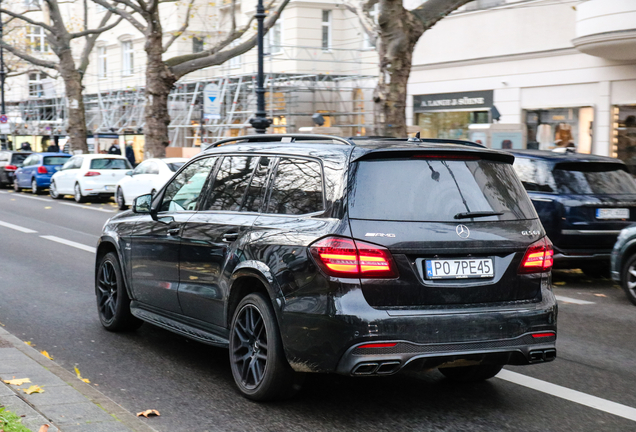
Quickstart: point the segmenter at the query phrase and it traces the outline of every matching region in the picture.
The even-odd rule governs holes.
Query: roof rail
[[[352,146],[356,145],[351,140],[344,138],[335,136],[315,134],[259,134],[257,135],[248,135],[229,138],[218,141],[206,147],[205,150],[233,143],[239,144],[240,143],[263,142],[274,142],[279,141],[282,143],[291,143],[303,141],[329,140]]]
[[[447,139],[431,138],[401,138],[378,136],[362,136],[358,137],[350,137],[347,139],[354,141],[354,145],[356,140],[363,141],[382,140],[380,141],[396,142],[419,143],[446,143],[469,146],[471,147],[486,148],[484,145],[468,141],[462,140]]]

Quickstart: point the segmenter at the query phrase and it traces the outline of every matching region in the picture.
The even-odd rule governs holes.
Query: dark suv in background
[[[0,151],[0,188],[5,187],[9,187],[13,185],[15,173],[22,165],[24,161],[32,153],[28,152],[8,151]]]
[[[512,169],[513,156],[467,142],[373,139],[361,141],[325,136],[287,135],[258,135],[220,141],[186,164],[157,194],[137,197],[132,210],[113,217],[105,226],[97,247],[95,280],[98,311],[103,326],[110,331],[134,330],[144,321],[208,344],[229,348],[232,374],[242,394],[258,401],[293,395],[306,372],[330,372],[354,376],[391,375],[407,367],[439,370],[450,379],[465,381],[493,378],[505,364],[523,365],[555,359],[557,306],[551,287],[552,246],[524,189]]]
[[[525,151],[511,151],[515,156],[514,168],[534,205],[547,234],[554,246],[554,268],[579,268],[590,277],[609,277],[610,259],[611,252],[620,230],[636,222],[636,182],[623,162],[614,158],[574,153],[559,153],[547,151],[529,150]]]

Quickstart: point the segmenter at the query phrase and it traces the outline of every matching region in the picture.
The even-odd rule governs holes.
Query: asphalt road
[[[436,372],[403,374],[385,378],[351,378],[332,375],[309,375],[300,394],[291,401],[263,404],[248,402],[235,391],[226,351],[197,343],[147,324],[132,334],[111,334],[102,329],[97,318],[93,287],[94,247],[104,222],[117,211],[111,203],[79,205],[70,200],[54,201],[46,197],[0,190],[0,323],[12,334],[50,353],[59,364],[70,371],[76,366],[101,391],[133,413],[150,408],[159,410],[162,416],[146,420],[152,427],[163,432],[198,431],[416,431],[636,431],[636,311],[619,288],[608,280],[589,280],[579,272],[556,272],[554,293],[569,301],[560,301],[558,359],[550,364],[508,368],[497,377],[480,384],[454,384]]]

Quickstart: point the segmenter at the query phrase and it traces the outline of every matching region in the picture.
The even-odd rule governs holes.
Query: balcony
[[[573,45],[580,51],[587,54],[613,60],[636,60],[636,0],[588,0],[578,5],[576,15],[576,38],[572,40]]]

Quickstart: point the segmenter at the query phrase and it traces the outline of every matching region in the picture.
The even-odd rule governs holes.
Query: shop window
[[[469,125],[474,124],[485,124],[490,123],[489,115],[488,111],[469,111],[463,112],[429,112],[416,114],[416,123],[422,130],[421,134],[422,138],[430,138],[453,139],[465,140],[469,139]]]
[[[277,134],[283,134],[287,133],[287,118],[284,116],[275,116],[274,118],[273,116],[273,121],[272,125],[273,125],[272,133]]]
[[[626,105],[622,106],[615,106],[613,112],[614,117],[613,126],[613,141],[612,156],[620,159],[627,164],[632,174],[636,174],[636,105]]]
[[[548,150],[558,147],[569,147],[576,148],[577,152],[584,153],[590,153],[591,149],[594,114],[592,107],[582,107],[578,108],[564,108],[529,110],[525,111],[527,134],[528,148]]]

